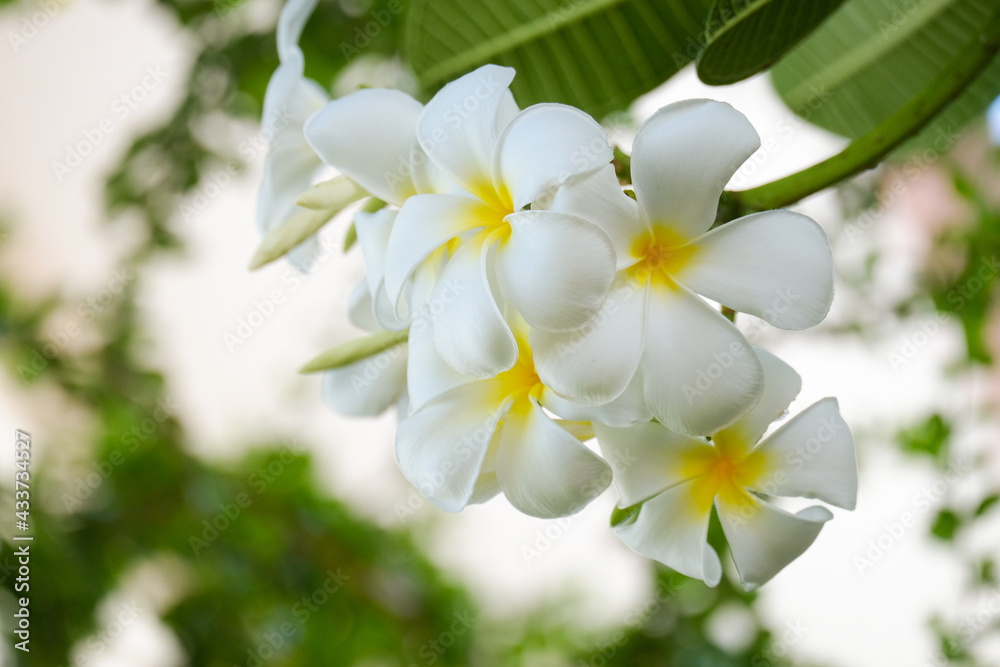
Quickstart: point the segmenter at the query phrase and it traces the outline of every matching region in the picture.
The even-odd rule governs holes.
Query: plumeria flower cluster
[[[799,376],[783,362],[751,344],[717,306],[756,316],[779,328],[801,330],[823,320],[834,296],[831,250],[823,230],[809,217],[783,210],[758,213],[716,225],[718,202],[728,180],[761,143],[749,121],[727,103],[695,99],[661,108],[638,129],[631,152],[631,185],[620,184],[605,130],[584,112],[560,103],[519,108],[509,89],[515,70],[488,64],[444,86],[426,105],[397,90],[365,89],[328,102],[318,86],[305,80],[298,36],[316,0],[289,0],[278,24],[280,65],[267,89],[265,122],[286,118],[272,141],[260,197],[260,227],[266,234],[254,266],[291,251],[293,260],[305,265],[317,229],[351,203],[368,197],[370,203],[352,217],[367,274],[351,295],[349,317],[373,336],[336,349],[308,368],[324,370],[323,396],[334,409],[352,415],[376,415],[395,405],[400,418],[394,450],[402,473],[424,496],[451,513],[501,494],[520,512],[547,519],[576,513],[613,484],[619,497],[615,532],[632,550],[715,586],[723,573],[719,557],[706,543],[710,516],[717,512],[744,587],[757,588],[808,548],[832,513],[818,505],[793,513],[776,505],[771,496],[812,498],[853,510],[857,486],[854,442],[833,398],[818,402],[764,438],[800,390]],[[313,186],[322,164],[340,174]]]

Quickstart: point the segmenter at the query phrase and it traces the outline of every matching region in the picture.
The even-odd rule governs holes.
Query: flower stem
[[[918,133],[965,90],[990,63],[1000,46],[1000,7],[998,7],[984,26],[978,42],[955,57],[943,71],[905,105],[865,135],[856,139],[840,153],[807,169],[764,185],[744,191],[727,193],[739,204],[746,213],[785,207],[861,172],[874,167],[890,152]]]

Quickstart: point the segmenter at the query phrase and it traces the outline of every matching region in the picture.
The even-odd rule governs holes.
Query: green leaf
[[[976,577],[979,583],[986,585],[995,585],[997,581],[996,572],[996,566],[995,561],[990,558],[987,558],[977,565],[977,570]]]
[[[332,348],[321,354],[308,363],[301,369],[300,373],[312,373],[339,368],[372,356],[407,341],[409,330],[397,331],[382,331],[363,338],[352,340]]]
[[[944,541],[952,541],[959,528],[961,527],[961,519],[955,512],[949,509],[944,509],[939,512],[934,521],[931,528],[932,535]]]
[[[786,104],[802,117],[819,126],[850,138],[862,136],[897,111],[947,67],[954,56],[977,46],[983,30],[1000,10],[994,0],[849,0],[835,14],[771,70],[774,84]],[[982,111],[1000,91],[1000,59],[995,58],[979,76],[912,144],[934,145],[940,154],[954,143],[957,130]]]
[[[1000,494],[993,493],[982,500],[974,512],[974,517],[980,517],[986,513],[1000,501]]]
[[[908,429],[901,430],[897,436],[897,440],[904,452],[917,455],[924,454],[943,462],[947,457],[947,447],[951,432],[951,426],[938,414],[934,414],[923,422]]]
[[[511,89],[521,107],[541,102],[559,102],[574,105],[599,118],[611,112],[626,109],[636,97],[657,87],[695,57],[703,43],[702,32],[713,0],[414,0],[410,6],[405,29],[404,53],[424,90],[430,92],[485,63],[514,67],[518,72]]]
[[[842,4],[843,0],[717,0],[712,10],[707,30],[708,42],[698,57],[697,72],[702,81],[711,85],[726,85],[745,79],[767,69],[815,29]]]

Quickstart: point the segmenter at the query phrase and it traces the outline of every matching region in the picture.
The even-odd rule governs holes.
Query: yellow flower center
[[[641,285],[650,282],[655,285],[661,285],[673,289],[678,287],[674,279],[688,264],[697,250],[696,246],[687,242],[683,237],[668,228],[657,226],[652,231],[644,234],[636,239],[631,248],[631,254],[639,260],[628,270],[632,278]]]
[[[716,496],[720,496],[726,503],[740,505],[750,504],[752,500],[746,489],[753,486],[764,470],[765,462],[762,455],[752,451],[749,445],[723,431],[713,437],[714,448],[710,451],[706,450],[691,456],[686,463],[685,475],[693,479],[691,487],[695,506],[700,513],[708,512]]]
[[[498,404],[512,400],[511,409],[531,407],[528,398],[542,391],[543,386],[534,366],[532,352],[526,341],[519,340],[519,353],[517,362],[511,369],[500,374],[493,380],[496,388]]]

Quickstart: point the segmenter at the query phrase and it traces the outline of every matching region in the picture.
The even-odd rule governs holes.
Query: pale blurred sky
[[[295,370],[318,352],[352,334],[343,317],[347,291],[362,274],[359,256],[332,257],[304,279],[283,261],[251,274],[245,267],[258,241],[253,212],[261,158],[245,176],[225,188],[192,220],[175,219],[174,230],[187,241],[187,253],[157,259],[138,276],[148,362],[165,372],[169,396],[178,404],[195,453],[212,461],[238,456],[244,444],[289,434],[315,451],[319,475],[332,491],[384,526],[424,520],[432,526],[423,540],[433,559],[462,578],[494,615],[512,615],[545,601],[578,595],[577,621],[591,628],[616,626],[648,597],[648,564],[617,541],[605,526],[614,498],[611,491],[569,522],[548,522],[521,516],[501,498],[450,516],[423,502],[415,517],[400,519],[397,510],[413,493],[391,458],[394,418],[348,419],[331,414],[320,402],[319,377],[302,377]],[[960,619],[973,610],[955,607],[965,575],[945,550],[924,537],[935,510],[915,511],[913,497],[940,480],[929,464],[902,458],[888,440],[898,427],[935,409],[953,411],[972,402],[977,387],[944,379],[939,368],[962,353],[958,327],[945,325],[906,364],[894,370],[887,357],[920,331],[918,319],[884,326],[877,342],[826,336],[823,328],[788,335],[765,328],[758,340],[797,368],[805,386],[793,412],[824,396],[835,395],[857,436],[862,467],[858,510],[839,511],[810,550],[761,591],[761,609],[773,629],[796,623],[807,629],[789,649],[791,655],[819,663],[865,667],[932,664],[934,648],[925,621],[936,612]],[[134,137],[172,115],[192,54],[184,35],[151,1],[78,0],[59,8],[38,33],[14,50],[8,35],[21,31],[31,6],[0,12],[0,75],[6,94],[0,109],[0,212],[13,226],[13,234],[0,245],[0,270],[30,299],[58,293],[73,306],[113,286],[120,255],[136,240],[136,221],[125,218],[107,223],[102,208],[102,182]],[[703,87],[690,69],[636,103],[639,120],[667,102],[704,96],[729,101],[751,119],[767,147],[739,177],[742,188],[783,175],[837,151],[844,142],[797,120],[775,97],[765,77],[724,89]],[[86,452],[55,450],[52,443],[79,442],[88,425],[75,409],[42,385],[26,390],[14,377],[0,380],[0,430],[31,429],[41,462],[71,481],[86,464]],[[834,252],[842,267],[858,266],[869,249],[880,246],[888,255],[872,289],[875,304],[889,304],[911,278],[919,260],[914,220],[929,208],[896,206],[853,241],[838,235]],[[918,518],[872,568],[860,574],[854,560],[908,510]],[[283,300],[245,343],[230,351],[223,338],[275,291]],[[814,198],[800,207],[831,232],[837,228],[837,208],[829,195]],[[79,167],[58,179],[52,163],[65,161],[68,148],[93,138],[96,145]],[[93,345],[94,337],[71,306],[47,324],[53,334],[76,322],[84,330],[69,346]],[[998,527],[996,517],[969,539],[981,550]],[[227,128],[237,140],[256,137],[259,128],[250,125]],[[858,306],[839,298],[830,323]],[[908,185],[913,194],[935,188],[932,176]],[[552,542],[537,558],[527,559],[523,549],[544,545],[546,531]],[[958,490],[967,493],[983,470],[964,476]],[[982,445],[983,439],[966,438],[965,455]],[[1,457],[0,475],[11,472],[13,462]],[[135,106],[123,115],[122,95]],[[345,222],[325,232],[341,236]]]

